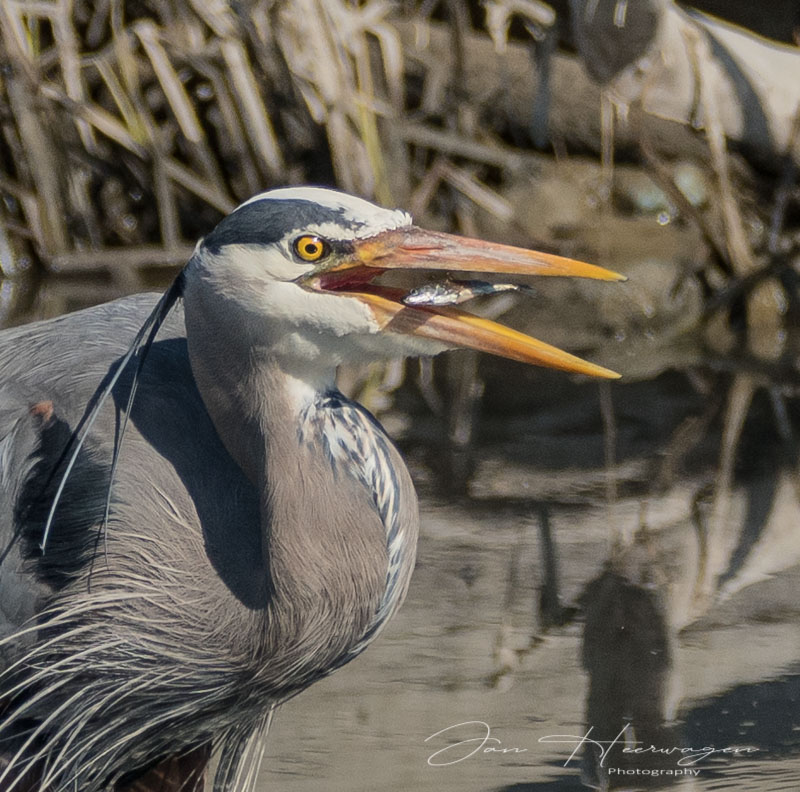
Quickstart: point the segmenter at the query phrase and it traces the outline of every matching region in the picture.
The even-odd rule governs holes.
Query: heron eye
[[[294,251],[299,258],[305,261],[312,262],[317,261],[328,255],[330,251],[330,247],[327,241],[318,236],[310,235],[304,235],[295,240],[294,245]]]

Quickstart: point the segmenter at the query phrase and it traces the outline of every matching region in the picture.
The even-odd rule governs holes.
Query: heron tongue
[[[347,293],[369,305],[382,330],[419,336],[443,343],[447,346],[469,348],[522,362],[608,379],[619,378],[619,374],[603,367],[593,364],[522,333],[489,320],[478,317],[451,306],[407,306],[388,296],[389,290],[380,293],[355,291]]]

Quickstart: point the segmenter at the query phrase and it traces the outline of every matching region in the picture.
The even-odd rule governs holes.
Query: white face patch
[[[328,209],[341,212],[342,220],[351,226],[347,228],[333,223],[320,225],[320,230],[314,232],[332,239],[358,239],[367,238],[383,232],[412,224],[412,217],[403,210],[391,210],[383,208],[363,199],[338,191],[316,187],[290,187],[266,191],[255,196],[240,205],[233,213],[244,207],[261,201],[276,200],[302,200],[316,203]],[[313,232],[310,228],[302,227],[297,230]],[[331,226],[327,233],[322,230],[324,226]]]
[[[300,261],[293,244],[302,235],[317,235],[332,243],[370,237],[411,224],[411,217],[404,211],[384,209],[357,197],[327,189],[302,187],[274,190],[255,196],[229,215],[199,244],[186,272],[186,310],[205,314],[205,324],[219,324],[227,337],[245,339],[262,353],[265,349],[287,372],[293,369],[304,382],[322,364],[326,371],[347,360],[381,358],[411,354],[434,354],[444,348],[441,344],[419,337],[383,331],[372,309],[362,300],[349,294],[307,290],[295,281],[318,268],[319,262]]]
[[[231,245],[226,247],[223,253],[216,255],[204,250],[193,258],[198,265],[202,265],[204,276],[217,283],[220,291],[233,290],[239,291],[243,283],[256,292],[273,281],[293,281],[314,269],[314,264],[297,261],[291,252],[289,241],[265,247],[246,245]]]

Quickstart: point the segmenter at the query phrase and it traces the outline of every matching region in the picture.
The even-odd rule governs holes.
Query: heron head
[[[512,279],[519,276],[550,275],[619,280],[623,277],[604,269],[558,256],[421,229],[403,211],[385,209],[359,198],[327,189],[306,187],[271,190],[248,200],[220,222],[199,244],[186,273],[187,320],[213,311],[238,333],[247,333],[249,344],[269,348],[271,354],[295,359],[325,359],[333,365],[351,358],[430,354],[457,347],[471,348],[526,362],[604,377],[617,375],[494,322],[477,317],[453,305],[418,299],[409,304],[408,290],[381,284],[380,277],[391,270],[408,270],[413,277],[445,277],[447,273],[486,273]]]

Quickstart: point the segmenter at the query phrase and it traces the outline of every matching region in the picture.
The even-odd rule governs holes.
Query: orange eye
[[[312,262],[320,260],[330,252],[330,247],[326,240],[314,235],[304,235],[295,240],[294,245],[294,251],[299,258],[305,261]]]

